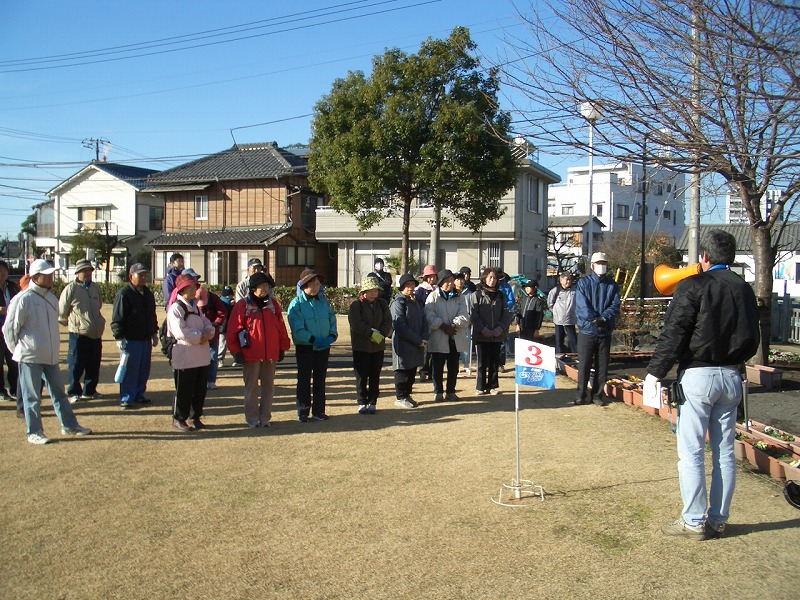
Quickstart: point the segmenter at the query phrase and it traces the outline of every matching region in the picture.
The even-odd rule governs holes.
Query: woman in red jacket
[[[243,365],[245,419],[249,428],[270,427],[276,363],[283,360],[285,351],[290,348],[290,341],[278,301],[270,294],[275,282],[272,277],[263,273],[256,273],[250,277],[247,296],[236,303],[229,318],[226,338],[229,350],[236,361]]]

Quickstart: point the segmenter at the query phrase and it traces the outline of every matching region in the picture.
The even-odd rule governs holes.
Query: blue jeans
[[[67,391],[68,396],[93,396],[96,392],[99,376],[102,353],[102,340],[70,332],[69,337],[68,357],[69,385]],[[81,384],[80,377],[84,377],[83,388]]]
[[[41,409],[41,402],[42,376],[44,376],[53,404],[55,412],[60,422],[63,427],[76,427],[78,423],[64,390],[64,386],[60,371],[59,365],[50,365],[37,363],[19,362],[18,367],[19,373],[18,386],[23,403],[28,435],[42,430]]]
[[[683,521],[689,525],[696,526],[702,525],[706,519],[713,524],[723,524],[727,522],[736,479],[736,463],[734,455],[734,444],[736,411],[742,395],[742,381],[738,369],[733,367],[699,367],[687,369],[680,379],[686,401],[680,408],[677,428],[678,468],[681,494],[683,503]],[[707,431],[712,455],[711,493],[707,499],[705,468],[705,439]]]
[[[130,403],[144,398],[147,383],[150,374],[152,345],[150,339],[145,340],[127,340],[126,351],[129,355],[127,367],[124,378],[120,385],[120,398],[122,403]]]
[[[218,343],[213,343],[213,341],[210,345],[210,361],[208,369],[207,379],[208,383],[215,383],[217,378],[218,366]]]

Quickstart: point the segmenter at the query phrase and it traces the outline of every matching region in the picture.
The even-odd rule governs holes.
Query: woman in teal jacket
[[[327,421],[325,386],[331,344],[338,338],[335,315],[329,303],[320,290],[321,284],[318,274],[310,269],[305,269],[301,274],[297,286],[297,295],[289,305],[287,315],[296,351],[298,374],[296,392],[299,421],[304,423],[311,419],[315,421]],[[313,401],[312,398],[312,377],[313,379]]]

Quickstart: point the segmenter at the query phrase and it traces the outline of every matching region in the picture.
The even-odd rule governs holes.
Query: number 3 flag
[[[553,347],[527,340],[515,339],[515,380],[518,385],[523,385],[554,389],[555,385],[556,366],[555,351]]]

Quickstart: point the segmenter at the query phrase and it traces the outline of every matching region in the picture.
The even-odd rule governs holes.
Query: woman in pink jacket
[[[209,364],[209,342],[215,334],[215,329],[211,322],[201,314],[196,305],[197,281],[190,275],[181,274],[176,281],[177,300],[169,307],[167,314],[167,329],[169,334],[177,340],[173,347],[171,363],[174,370],[176,393],[173,411],[173,428],[182,432],[197,431],[207,427],[201,420],[207,388],[207,375]]]
[[[276,363],[283,360],[285,351],[290,348],[290,341],[280,307],[271,292],[275,284],[271,276],[264,273],[255,273],[249,278],[247,295],[236,303],[228,320],[227,339],[228,348],[235,360],[243,365],[245,420],[249,428],[270,427]]]

